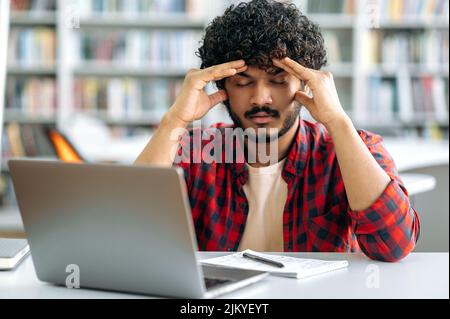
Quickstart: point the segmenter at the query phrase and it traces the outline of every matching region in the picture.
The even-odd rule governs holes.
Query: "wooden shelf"
[[[10,123],[33,124],[55,124],[56,122],[56,118],[54,117],[39,116],[33,115],[28,115],[22,112],[13,111],[10,109],[6,108],[5,110],[4,117],[4,123]]]
[[[139,117],[126,117],[118,119],[119,118],[114,118],[110,116],[104,111],[89,111],[85,110],[80,112],[83,114],[94,117],[102,121],[106,124],[112,126],[154,126],[159,125],[163,115],[158,116],[154,113],[147,113],[143,112]]]
[[[12,26],[50,26],[55,27],[57,23],[57,18],[55,12],[34,12],[36,13],[18,12],[11,12],[11,17],[10,22]]]
[[[140,67],[118,67],[113,64],[105,64],[101,65],[97,63],[88,63],[83,64],[85,65],[74,69],[74,75],[79,76],[88,76],[111,77],[136,77],[141,78],[152,77],[175,78],[184,77],[188,70],[172,69],[163,69],[157,70],[149,68],[144,66]]]
[[[344,29],[353,29],[355,22],[355,17],[352,15],[330,14],[320,14],[314,13],[312,14],[308,14],[308,18],[315,22],[319,24],[322,29],[328,29],[332,28],[333,29],[337,28]]]
[[[165,14],[155,15],[157,14],[130,17],[119,15],[115,15],[107,14],[87,17],[80,19],[80,24],[81,28],[102,28],[106,27],[111,28],[141,28],[145,29],[149,28],[160,29],[197,29],[202,30],[205,26],[205,21],[195,20],[191,19],[186,14],[180,13],[182,14]]]
[[[41,76],[55,76],[57,72],[55,66],[8,66],[7,71],[8,74],[10,75]]]
[[[430,20],[417,19],[411,18],[413,19],[406,19],[399,21],[384,20],[380,21],[379,28],[384,29],[449,29],[449,20],[440,19]]]
[[[395,119],[389,120],[376,119],[353,121],[358,125],[362,127],[371,128],[415,128],[422,128],[430,126],[431,124],[436,125],[443,128],[449,128],[449,120],[443,120],[428,118],[420,118],[416,117],[415,119],[408,121],[403,121]]]
[[[396,65],[383,65],[379,64],[381,65],[376,65],[370,68],[369,71],[370,74],[375,74],[380,76],[389,77],[396,77],[400,72],[404,73],[405,69],[411,76],[421,76],[428,75],[445,77],[449,77],[449,65],[438,65],[432,66],[417,64],[411,64],[402,66]]]
[[[354,64],[351,62],[342,62],[340,63],[332,64],[328,67],[324,69],[332,73],[334,77],[349,78],[353,77],[354,68]]]

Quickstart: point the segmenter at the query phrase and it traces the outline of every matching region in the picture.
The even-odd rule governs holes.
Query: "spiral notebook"
[[[250,250],[246,250],[234,254],[208,259],[201,260],[201,263],[206,265],[222,267],[228,267],[242,269],[264,271],[276,276],[288,277],[301,279],[348,267],[348,260],[337,260],[331,261],[327,260],[309,259],[278,255],[266,254],[261,253]],[[251,253],[253,255],[264,257],[283,264],[284,268],[279,268],[246,258],[242,257],[245,252]]]

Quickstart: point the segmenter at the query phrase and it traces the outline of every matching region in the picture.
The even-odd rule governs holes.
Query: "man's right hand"
[[[223,89],[211,95],[207,95],[204,90],[205,87],[209,82],[221,80],[247,70],[244,60],[238,60],[211,67],[204,69],[191,69],[186,76],[180,93],[175,102],[163,118],[161,124],[155,132],[148,144],[136,160],[134,164],[139,165],[152,164],[169,167],[173,164],[175,153],[177,149],[182,132],[178,132],[180,128],[185,129],[192,121],[200,119],[214,106],[228,99],[226,92]],[[176,138],[172,134],[177,131]]]
[[[238,73],[246,71],[247,67],[244,60],[238,60],[202,69],[193,69],[189,70],[184,80],[181,91],[173,105],[169,110],[167,115],[187,126],[192,121],[201,119],[212,108],[218,104],[228,99],[227,93],[222,89],[211,95],[207,95],[204,89],[207,84],[212,81],[218,81],[233,76]]]

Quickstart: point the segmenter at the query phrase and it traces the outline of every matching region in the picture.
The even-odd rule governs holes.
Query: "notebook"
[[[0,271],[5,270],[10,270],[15,268],[28,254],[30,250],[27,240],[23,239],[0,239]]]
[[[301,279],[340,269],[346,268],[348,265],[348,260],[337,260],[333,261],[313,259],[298,258],[287,256],[276,255],[259,253],[251,250],[246,250],[234,254],[208,259],[201,260],[201,263],[206,265],[227,267],[243,269],[264,271],[276,276],[288,277]],[[244,258],[242,254],[246,252],[282,263],[285,267],[279,268],[246,258]]]

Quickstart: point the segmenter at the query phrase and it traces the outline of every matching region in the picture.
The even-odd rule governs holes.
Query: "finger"
[[[286,65],[279,62],[279,60],[274,59],[273,61],[275,66],[277,66],[282,69],[296,77],[298,77],[298,76],[294,70],[290,67]]]
[[[214,72],[218,70],[222,70],[235,69],[241,68],[245,66],[245,60],[236,60],[238,61],[233,61],[217,65],[212,66],[202,70],[202,73]]]
[[[241,72],[245,71],[248,67],[244,64],[245,65],[240,67],[234,68],[223,68],[215,67],[208,69],[202,70],[198,75],[203,82],[207,83],[211,81],[218,81],[227,77],[229,77],[233,76],[239,72]]]
[[[229,62],[214,66],[212,67],[225,68],[239,68],[245,66],[245,60],[241,59],[242,60],[237,60]]]
[[[239,69],[246,66],[245,60],[236,60],[238,61],[233,61],[225,63],[218,65],[212,66],[203,70],[206,72],[215,72],[218,70],[238,69]]]
[[[280,60],[280,62],[288,66],[294,70],[296,72],[306,79],[309,79],[316,75],[316,71],[305,67],[299,63],[293,60],[288,57],[284,58],[285,59]]]
[[[314,104],[314,99],[305,93],[300,91],[297,91],[295,95],[295,99],[303,105],[308,109],[312,107]]]
[[[312,70],[303,66],[295,61],[287,57],[285,58],[280,60],[274,59],[274,64],[281,67],[282,66],[286,66],[293,70],[298,77],[302,79],[307,81],[312,80],[316,73]]]
[[[219,90],[219,91],[215,93],[208,96],[210,100],[210,106],[212,107],[222,102],[227,100],[228,98],[227,92],[223,90]]]
[[[195,78],[203,82],[203,84],[207,84],[211,81],[217,81],[224,78],[234,76],[236,73],[236,69],[232,68],[228,68],[230,69],[213,69],[205,70],[207,69],[200,71],[196,76],[195,74]]]
[[[235,74],[231,74],[233,75],[243,72],[245,72],[248,68],[248,66],[245,66],[238,69],[234,69],[236,70]],[[228,76],[224,76],[219,78],[214,79],[214,81],[219,81],[225,78],[226,77],[230,77]]]
[[[310,91],[314,92],[316,85],[315,81],[313,80],[316,78],[306,79],[302,79],[295,70],[288,66],[283,64],[279,64],[279,67],[283,69],[290,74],[298,78],[299,78],[299,80],[303,82],[303,86],[308,89],[308,93]],[[276,65],[276,62],[273,63]]]
[[[236,68],[238,74],[239,73],[246,71],[248,68],[248,67],[246,64],[245,66],[237,69]]]

